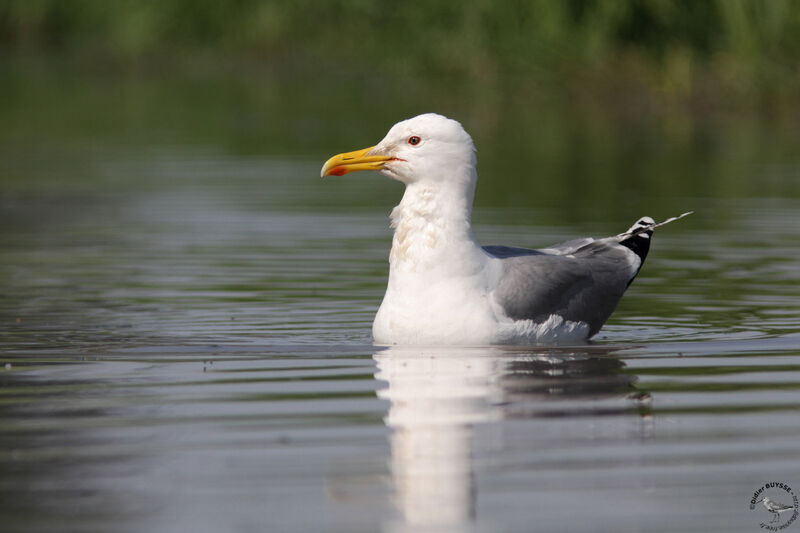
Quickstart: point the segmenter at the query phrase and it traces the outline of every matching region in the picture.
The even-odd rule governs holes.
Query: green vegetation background
[[[80,144],[116,143],[137,146],[206,145],[239,155],[269,154],[305,157],[320,162],[331,153],[375,143],[392,123],[421,112],[437,111],[461,120],[477,141],[481,178],[495,180],[492,187],[478,187],[478,205],[555,207],[580,203],[626,212],[618,199],[627,198],[635,212],[637,198],[800,196],[800,2],[787,0],[497,0],[384,2],[375,0],[297,1],[216,0],[4,0],[0,8],[0,190],[22,186],[38,175],[63,183],[63,172]],[[392,202],[367,188],[360,202]]]
[[[507,72],[522,73],[538,81],[558,82],[574,90],[619,83],[620,79],[634,81],[658,98],[698,101],[711,99],[730,104],[743,102],[769,107],[793,105],[800,80],[800,3],[789,0],[529,0],[493,1],[411,0],[400,2],[369,0],[305,0],[279,1],[233,0],[6,0],[0,4],[0,42],[8,53],[51,52],[72,54],[128,66],[193,52],[250,59],[265,66],[283,62],[334,62],[342,69],[364,70],[368,66],[390,74],[459,76],[477,80],[493,79]]]

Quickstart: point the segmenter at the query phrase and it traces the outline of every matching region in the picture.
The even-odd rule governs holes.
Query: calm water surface
[[[371,345],[370,326],[384,289],[389,241],[387,214],[402,190],[374,175],[323,181],[316,177],[322,159],[231,156],[200,148],[78,150],[66,161],[39,163],[38,154],[5,149],[3,171],[35,175],[39,164],[55,165],[59,172],[103,177],[78,187],[8,186],[0,198],[0,287],[0,518],[3,531],[388,531],[756,531],[772,518],[763,507],[749,508],[752,493],[768,481],[785,481],[800,495],[800,200],[775,196],[746,200],[679,197],[667,204],[671,211],[626,213],[594,219],[591,208],[566,217],[551,209],[480,209],[475,210],[476,231],[482,242],[538,247],[585,234],[617,234],[641,214],[664,218],[692,208],[696,215],[659,230],[646,265],[613,318],[591,345],[572,348],[520,348],[382,349]]]

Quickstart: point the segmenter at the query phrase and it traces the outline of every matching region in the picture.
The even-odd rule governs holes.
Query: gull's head
[[[320,176],[341,175],[358,170],[377,170],[389,177],[407,184],[418,182],[438,182],[457,179],[465,177],[471,181],[475,180],[475,149],[471,138],[459,122],[437,114],[429,113],[396,123],[381,141],[374,146],[360,150],[339,154],[329,159],[322,168]]]

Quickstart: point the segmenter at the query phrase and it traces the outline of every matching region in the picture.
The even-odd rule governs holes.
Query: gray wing
[[[497,246],[488,246],[483,249],[491,255],[501,260],[502,270],[500,279],[493,293],[495,300],[510,318],[517,320],[528,319],[541,323],[554,313],[567,320],[586,322],[590,328],[590,336],[595,334],[610,316],[641,265],[643,257],[627,243],[615,237],[604,239],[582,239],[565,243],[542,250],[530,250]],[[646,238],[636,236],[637,240]]]
[[[540,252],[559,255],[565,255],[573,253],[579,249],[591,243],[596,241],[596,239],[589,237],[585,238],[581,238],[572,240],[550,246],[547,248],[539,250]]]

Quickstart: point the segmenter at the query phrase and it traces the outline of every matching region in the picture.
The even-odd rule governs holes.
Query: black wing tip
[[[651,239],[653,233],[652,229],[648,229],[635,234],[620,241],[621,245],[626,247],[633,251],[639,258],[642,263],[644,262],[649,251]]]
[[[649,250],[653,229],[656,223],[654,219],[648,216],[644,216],[637,220],[625,233],[619,244],[628,248],[638,256],[640,260],[640,267],[646,258]]]

